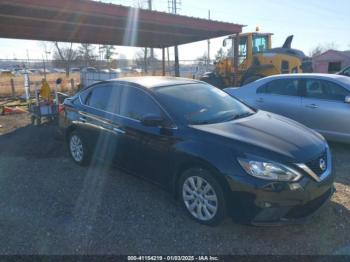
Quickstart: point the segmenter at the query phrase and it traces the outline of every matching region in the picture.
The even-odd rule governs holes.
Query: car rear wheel
[[[70,154],[74,162],[80,165],[87,165],[89,161],[89,155],[87,146],[84,141],[80,134],[78,132],[74,131],[69,136],[68,145]]]
[[[181,196],[182,204],[189,215],[199,223],[209,225],[217,225],[224,219],[226,211],[225,197],[222,189],[220,185],[212,175],[206,170],[199,168],[191,168],[183,173],[180,179],[179,188],[179,195]]]

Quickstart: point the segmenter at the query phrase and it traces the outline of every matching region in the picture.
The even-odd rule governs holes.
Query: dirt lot
[[[337,191],[329,204],[308,224],[277,227],[255,227],[235,224],[229,219],[219,226],[214,228],[200,225],[190,220],[166,192],[142,180],[125,174],[115,169],[95,166],[85,168],[76,166],[68,157],[63,142],[56,138],[54,125],[30,126],[27,114],[18,116],[0,116],[0,209],[0,254],[165,254],[337,254],[350,254],[350,146],[335,144],[331,145],[334,156],[337,175],[336,187]]]

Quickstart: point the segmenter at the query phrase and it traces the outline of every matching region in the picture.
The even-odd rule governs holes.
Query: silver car
[[[323,134],[327,139],[335,141],[350,143],[350,78],[340,75],[318,74],[292,74],[288,75],[277,75],[264,78],[239,88],[226,88],[224,91],[253,107],[286,116],[299,122]]]

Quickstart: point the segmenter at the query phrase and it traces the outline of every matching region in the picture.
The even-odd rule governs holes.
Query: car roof
[[[296,78],[316,78],[325,80],[329,80],[340,83],[348,87],[350,86],[350,78],[346,76],[334,74],[311,73],[310,73],[299,73],[295,74],[284,74],[274,75],[259,79],[253,82],[246,85],[247,86],[253,85],[251,86],[253,86],[266,83],[267,82],[275,79]]]
[[[294,77],[292,78],[305,77],[309,77],[324,78],[339,79],[346,78],[345,76],[334,74],[313,73],[312,73],[297,73],[293,74],[285,74],[275,75],[269,76],[263,79],[283,78],[289,78]]]
[[[153,89],[161,87],[179,85],[202,83],[201,81],[190,79],[185,78],[173,77],[165,76],[167,77],[151,76],[145,76],[143,77],[127,77],[108,80],[108,81],[126,83],[135,84],[144,87],[148,89]]]

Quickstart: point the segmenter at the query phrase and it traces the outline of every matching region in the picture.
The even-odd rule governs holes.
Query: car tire
[[[68,149],[71,157],[76,164],[83,166],[88,165],[90,161],[90,154],[86,143],[81,135],[76,131],[74,131],[69,134],[68,141]]]
[[[226,217],[226,204],[225,195],[222,187],[209,171],[201,168],[191,168],[182,173],[179,180],[178,191],[178,195],[184,208],[189,216],[196,221],[202,224],[212,226],[218,225]]]

